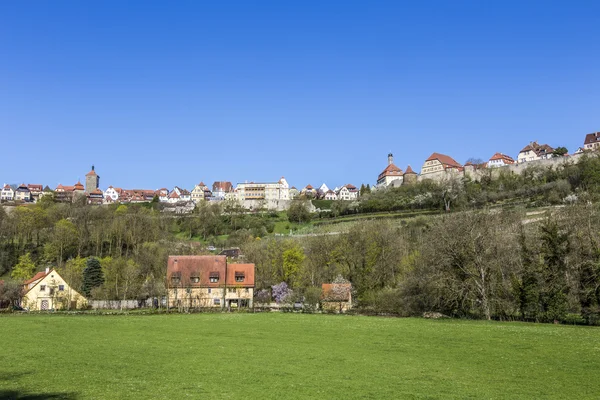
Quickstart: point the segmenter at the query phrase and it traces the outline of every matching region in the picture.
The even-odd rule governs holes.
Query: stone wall
[[[468,177],[474,181],[478,181],[483,177],[491,174],[492,178],[498,177],[503,173],[508,173],[521,174],[527,169],[532,167],[553,168],[557,168],[577,163],[582,154],[578,154],[565,157],[555,157],[550,159],[533,161],[500,167],[477,169],[473,166],[465,166],[463,172],[459,172],[455,170],[444,171],[436,173],[423,175],[419,175],[418,180],[421,181],[425,179],[429,179],[435,181],[439,181],[453,177]]]

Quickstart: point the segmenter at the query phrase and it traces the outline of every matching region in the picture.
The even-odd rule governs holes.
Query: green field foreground
[[[588,327],[493,322],[270,313],[266,314],[118,315],[0,315],[0,399],[36,394],[39,398],[114,399],[292,399],[299,398],[322,399],[481,398],[567,398],[576,399],[600,397],[600,328]]]

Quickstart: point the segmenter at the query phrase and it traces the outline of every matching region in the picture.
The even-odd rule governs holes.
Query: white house
[[[34,277],[24,282],[24,290],[25,292],[21,301],[23,307],[32,310],[38,310],[43,311],[47,310],[80,308],[86,304],[86,299],[74,289],[53,269],[46,269],[46,271],[37,273]]]
[[[112,202],[119,200],[122,190],[121,188],[115,188],[111,186],[109,186],[104,193],[104,198],[106,199],[110,198]]]
[[[515,162],[513,158],[507,155],[500,153],[495,153],[489,160],[487,166],[490,168],[500,167],[508,165],[514,164]]]
[[[584,142],[584,149],[587,150],[598,150],[600,147],[600,132],[594,132],[596,133],[591,133],[586,135]]]
[[[188,190],[180,188],[177,186],[175,186],[172,192],[172,193],[175,192],[179,197],[179,201],[186,201],[186,202],[191,200],[191,194]]]
[[[14,195],[15,193],[13,188],[9,185],[5,183],[0,193],[0,200],[3,201],[10,201],[14,200]]]
[[[325,193],[324,198],[326,200],[337,200],[338,198],[337,194],[332,190],[329,190]]]
[[[349,184],[347,184],[338,189],[337,193],[336,193],[338,200],[354,200],[358,198],[359,192],[357,188],[353,185]]]
[[[539,145],[535,140],[526,146],[519,152],[517,160],[518,163],[521,163],[539,160],[552,158],[554,149],[546,144]]]
[[[21,201],[27,201],[25,202],[31,201],[31,193],[27,186],[28,185],[22,184],[20,185],[19,185],[15,191],[14,196],[14,200]]]

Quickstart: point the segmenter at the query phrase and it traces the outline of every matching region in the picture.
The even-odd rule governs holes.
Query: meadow
[[[123,399],[172,399],[191,398],[214,399],[338,399],[533,398],[597,398],[600,392],[600,330],[594,327],[477,321],[294,314],[232,314],[151,315],[0,315],[0,399],[18,398]]]

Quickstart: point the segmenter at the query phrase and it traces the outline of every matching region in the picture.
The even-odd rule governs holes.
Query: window
[[[228,292],[231,293],[235,293],[236,289],[234,288],[228,288]]]
[[[235,281],[238,282],[244,282],[245,276],[244,272],[237,272],[236,270],[235,275]]]
[[[218,283],[219,279],[219,272],[211,272],[209,275],[209,282],[212,283]]]
[[[45,291],[46,287],[45,285],[40,285],[40,291]]]
[[[245,288],[245,293],[249,293],[249,288]]]
[[[191,282],[194,283],[199,283],[200,278],[198,277],[191,277]]]
[[[215,298],[214,300],[213,298],[214,305],[220,305],[220,300],[219,298]]]
[[[58,288],[59,291],[64,291],[64,285],[59,285]]]
[[[212,293],[212,289],[210,288],[208,288],[208,293],[211,294]]]

